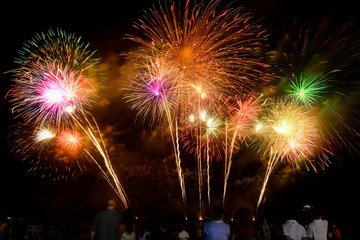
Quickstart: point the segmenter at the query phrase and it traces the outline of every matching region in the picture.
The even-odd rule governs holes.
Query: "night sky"
[[[152,4],[157,5],[157,1],[148,1],[111,1],[83,2],[59,1],[55,3],[34,3],[30,1],[24,4],[13,1],[9,3],[3,2],[0,17],[1,34],[0,55],[1,110],[0,206],[0,216],[7,215],[89,220],[102,208],[107,198],[115,195],[96,167],[87,167],[82,171],[76,172],[76,176],[67,181],[58,181],[48,177],[42,178],[39,172],[27,172],[31,165],[28,161],[21,161],[22,157],[11,152],[13,116],[9,110],[9,105],[5,96],[10,88],[11,73],[5,73],[17,67],[13,61],[23,42],[33,37],[35,33],[58,27],[66,31],[82,36],[83,42],[90,42],[90,49],[98,51],[96,56],[102,59],[100,66],[104,69],[107,79],[92,112],[99,124],[106,141],[109,153],[124,185],[132,207],[141,218],[182,218],[183,208],[170,140],[161,134],[162,128],[152,128],[141,120],[135,122],[135,113],[131,111],[117,91],[122,87],[120,70],[125,61],[119,54],[128,51],[135,45],[124,38],[126,34],[133,33],[132,24],[142,17],[144,9],[148,9]],[[334,221],[358,221],[360,206],[358,170],[360,166],[359,156],[344,146],[332,160],[331,166],[316,173],[304,170],[298,171],[281,165],[270,181],[264,208],[275,217],[287,207],[311,204],[322,207],[326,216]],[[352,21],[359,27],[358,8],[349,1],[339,1],[331,5],[327,1],[250,0],[233,2],[233,6],[243,6],[270,32],[269,45],[276,43],[285,28],[296,19],[320,21],[326,17],[333,26]],[[235,154],[225,210],[228,214],[242,206],[253,208],[256,204],[264,167],[252,154],[239,151]],[[197,216],[196,163],[185,152],[184,157],[184,170],[186,179],[189,215]],[[219,203],[222,192],[222,177],[214,171],[212,190],[214,204]],[[214,162],[214,169],[222,167],[221,162]],[[354,137],[353,142],[355,146],[359,146],[359,139]],[[356,74],[353,81],[358,83],[360,74]]]

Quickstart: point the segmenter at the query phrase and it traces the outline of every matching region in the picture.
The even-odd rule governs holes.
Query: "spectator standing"
[[[313,210],[313,214],[314,220],[309,224],[308,229],[308,234],[307,232],[308,238],[316,240],[327,240],[328,228],[328,221],[324,219],[323,218],[321,212],[317,209],[316,208]]]
[[[306,231],[305,227],[298,223],[296,219],[297,219],[296,214],[293,212],[291,212],[289,216],[289,220],[288,220],[282,225],[283,235],[285,236],[286,240],[305,240],[307,237]]]
[[[202,227],[200,223],[195,223],[194,236],[195,238],[193,239],[198,240],[202,240],[203,232],[203,231]]]
[[[123,221],[120,225],[119,230],[120,239],[123,240],[136,240],[136,226],[134,222],[134,214],[132,210],[133,209],[127,208],[124,213],[123,216]]]
[[[235,225],[233,235],[233,239],[240,240],[250,240],[253,238],[255,231],[255,227],[253,219],[253,216],[249,208],[245,207],[241,207],[238,212],[239,216],[238,221],[239,219],[239,224]]]
[[[224,213],[222,208],[220,206],[216,206],[213,210],[213,216],[215,218],[211,221],[207,222],[204,226],[204,234],[206,238],[206,240],[227,240],[230,234],[230,228],[229,224],[225,223],[223,220]]]
[[[341,240],[342,238],[341,234],[341,230],[339,226],[335,225],[333,228],[332,235],[332,239],[335,240]]]
[[[97,214],[91,226],[91,240],[118,240],[118,236],[119,226],[122,219],[122,217],[120,213],[115,209],[116,207],[116,203],[114,199],[109,199],[107,203],[107,209],[103,210]]]
[[[268,224],[266,219],[264,218],[260,218],[258,223],[255,228],[255,237],[259,240],[269,240],[271,239],[271,235],[270,226]]]
[[[187,231],[186,230],[186,225],[183,225],[182,228],[183,229],[179,232],[178,237],[179,240],[189,240],[189,235]]]

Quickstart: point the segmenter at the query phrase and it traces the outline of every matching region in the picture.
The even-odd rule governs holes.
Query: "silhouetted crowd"
[[[125,212],[121,213],[115,209],[116,205],[113,200],[109,200],[107,208],[99,213],[94,219],[90,227],[83,228],[82,234],[74,233],[76,226],[68,223],[64,223],[53,225],[42,232],[36,231],[27,224],[24,217],[4,217],[0,218],[0,240],[9,240],[72,239],[109,240],[194,240],[308,240],[353,240],[360,239],[359,232],[360,227],[359,223],[343,224],[335,224],[323,217],[322,213],[312,206],[306,205],[299,209],[288,210],[286,216],[282,216],[281,219],[273,217],[265,217],[254,214],[249,208],[240,208],[237,212],[232,214],[231,219],[224,219],[224,213],[221,207],[215,207],[211,218],[204,218],[204,220],[190,220],[182,222],[163,222],[137,219],[131,209],[127,209]]]

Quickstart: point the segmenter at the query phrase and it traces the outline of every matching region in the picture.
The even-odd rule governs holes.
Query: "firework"
[[[183,147],[190,153],[196,156],[200,150],[200,155],[206,156],[208,151],[208,147],[210,147],[210,157],[218,160],[222,158],[222,147],[220,143],[220,140],[223,135],[224,126],[224,122],[223,117],[218,114],[220,113],[208,109],[205,105],[199,106],[188,106],[188,110],[181,114],[180,117],[181,132],[180,137],[183,143]]]
[[[43,128],[45,127],[41,128],[37,131],[36,132],[34,139],[36,142],[40,142],[45,141],[51,139],[55,137],[55,135],[52,131],[47,128]]]
[[[135,27],[143,32],[149,40],[138,36],[128,36],[132,40],[140,43],[143,49],[148,52],[165,52],[169,54],[174,66],[178,68],[182,75],[182,81],[187,85],[200,85],[204,83],[216,89],[221,88],[229,92],[252,91],[258,84],[259,80],[265,80],[264,65],[261,60],[261,55],[254,49],[262,49],[265,35],[260,26],[250,23],[251,16],[243,12],[242,8],[231,8],[219,9],[218,5],[220,1],[214,0],[205,5],[190,1],[186,2],[185,6],[176,6],[174,2],[170,7],[162,6],[158,9],[153,9]]]
[[[95,52],[88,49],[90,43],[84,43],[80,36],[76,36],[73,32],[69,34],[59,28],[55,30],[50,29],[46,32],[36,33],[32,39],[23,44],[22,48],[19,52],[19,57],[15,59],[15,62],[21,65],[26,65],[35,63],[40,60],[49,61],[57,61],[63,65],[67,64],[69,68],[76,71],[82,71],[92,69],[96,66],[100,59],[94,57]]]
[[[224,122],[221,116],[220,116],[215,112],[207,109],[205,104],[199,106],[195,105],[189,105],[187,110],[184,115],[180,115],[181,123],[181,131],[180,138],[183,143],[183,146],[186,150],[195,155],[197,160],[198,168],[199,194],[200,210],[201,208],[201,201],[202,197],[201,195],[203,183],[202,180],[202,161],[206,161],[207,194],[209,206],[210,204],[210,164],[213,159],[220,159],[222,156],[222,151],[221,138],[223,135]]]
[[[50,126],[43,125],[39,126],[26,124],[19,121],[14,126],[11,137],[12,150],[11,151],[22,157],[25,162],[29,165],[28,172],[32,171],[37,172],[44,178],[56,181],[62,181],[77,177],[85,167],[91,166],[87,157],[81,149],[88,146],[88,141],[80,132],[73,128],[64,129],[60,131]],[[76,139],[80,140],[82,141],[76,141]]]
[[[80,152],[90,158],[100,169],[111,186],[123,201],[125,208],[128,207],[126,196],[112,165],[96,121],[89,112],[91,99],[95,94],[99,82],[98,73],[95,67],[99,60],[93,57],[94,53],[87,49],[88,45],[81,42],[81,38],[58,29],[56,32],[51,30],[46,34],[38,34],[31,40],[24,45],[16,62],[20,64],[19,68],[13,71],[15,75],[13,88],[8,92],[12,106],[12,110],[20,120],[39,127],[40,131],[32,137],[33,143],[28,144],[35,147],[40,144],[44,149],[47,143],[51,146],[51,139],[56,139],[56,149],[61,149],[61,152],[67,154],[62,158],[66,164],[70,162],[69,157],[73,158]],[[90,152],[88,146],[83,145],[84,138],[75,129],[80,130],[87,137],[104,160],[107,174]],[[42,127],[49,126],[55,133]],[[53,149],[49,147],[49,156]],[[61,159],[55,153],[54,158]],[[88,116],[91,116],[93,121],[89,121]],[[42,153],[39,158],[43,157]]]
[[[135,27],[143,32],[146,37],[136,36],[129,36],[129,39],[141,44],[139,53],[131,53],[130,57],[136,62],[139,55],[146,56],[163,56],[173,69],[169,72],[175,72],[173,85],[177,90],[177,110],[180,111],[189,104],[193,104],[200,99],[207,98],[216,101],[226,96],[253,91],[263,82],[267,80],[266,68],[259,50],[263,47],[265,35],[260,26],[250,23],[251,16],[243,12],[241,8],[218,9],[219,1],[214,0],[204,6],[188,0],[185,6],[176,6],[174,2],[171,7],[161,6],[157,9],[150,10],[144,20],[140,20],[141,24],[136,24]]]
[[[256,118],[259,114],[261,109],[259,102],[259,99],[262,95],[260,97],[256,98],[249,96],[243,96],[245,98],[235,99],[235,103],[232,103],[233,99],[232,98],[228,99],[224,106],[228,109],[225,130],[225,163],[224,182],[223,201],[223,205],[225,202],[226,192],[227,188],[227,184],[232,164],[232,157],[235,145],[237,138],[240,142],[245,142],[249,137]],[[230,140],[230,144],[228,149],[228,139]],[[229,139],[228,135],[232,136]]]
[[[91,124],[90,120],[84,116],[87,123],[86,127],[83,125],[72,115],[74,119],[79,125],[83,130],[93,144],[95,148],[102,157],[104,161],[105,166],[108,173],[105,172],[95,158],[86,150],[85,151],[90,157],[97,165],[103,173],[105,178],[109,184],[114,190],[118,195],[122,201],[125,208],[129,207],[128,203],[128,199],[124,189],[114,169],[111,161],[106,149],[106,147],[102,137],[101,136],[100,130],[97,123],[93,117],[93,124]],[[98,132],[99,140],[95,134],[95,132]]]
[[[137,57],[137,64],[134,73],[131,77],[132,80],[130,84],[127,88],[128,92],[125,96],[126,101],[131,105],[131,108],[137,111],[137,116],[142,116],[145,120],[149,115],[152,126],[153,124],[161,122],[163,118],[166,118],[166,111],[172,112],[176,111],[179,103],[178,95],[179,87],[177,82],[178,80],[178,71],[171,65],[166,56],[159,55],[157,56],[149,56],[143,55]]]
[[[203,176],[202,161],[206,161],[207,194],[208,202],[210,207],[210,164],[213,159],[221,160],[223,148],[221,141],[224,129],[224,109],[222,107],[222,98],[215,98],[219,89],[212,89],[212,87],[204,83],[200,84],[191,84],[186,88],[186,105],[182,104],[182,108],[179,114],[181,134],[179,135],[184,147],[189,153],[194,154],[197,160],[198,168],[199,192],[200,215],[202,215],[202,200]]]
[[[317,114],[324,137],[332,149],[338,148],[343,150],[344,146],[354,152],[358,153],[357,146],[358,141],[354,141],[359,135],[357,128],[358,123],[357,108],[354,103],[358,102],[358,96],[359,89],[358,84],[354,82],[353,77],[359,63],[360,43],[357,30],[351,23],[347,23],[339,25],[329,22],[327,18],[319,22],[315,21],[304,22],[294,21],[286,31],[272,57],[274,66],[280,66],[282,68],[274,67],[281,81],[277,88],[279,92],[283,91],[300,104],[304,105],[309,109],[316,109]],[[329,155],[337,152],[330,151]],[[341,154],[337,156],[341,158]]]
[[[72,131],[64,131],[60,133],[58,137],[58,144],[69,150],[73,151],[77,151],[82,144],[82,138],[78,132]]]
[[[179,86],[177,84],[178,79],[177,70],[173,68],[165,55],[158,54],[154,56],[141,55],[136,57],[137,63],[134,74],[132,77],[132,82],[128,88],[128,92],[125,97],[133,109],[137,110],[138,116],[141,115],[146,119],[150,112],[151,124],[159,123],[164,119],[168,124],[175,157],[179,180],[182,191],[183,202],[186,203],[185,184],[181,166],[179,143],[177,139],[178,131],[177,122],[172,113],[176,110],[179,103],[178,98],[178,90]]]
[[[16,78],[13,79],[14,84],[9,93],[10,100],[9,101],[12,105],[12,111],[27,122],[32,122],[36,124],[51,123],[57,127],[66,125],[71,123],[68,112],[74,110],[78,112],[86,112],[90,107],[90,99],[93,95],[95,90],[91,81],[79,72],[71,70],[67,65],[63,66],[59,62],[55,61],[51,62],[47,61],[37,61],[36,63],[21,67],[17,72]]]
[[[201,210],[201,164],[202,154],[207,160],[207,171],[209,176],[209,163],[211,156],[221,156],[215,139],[219,138],[219,129],[224,128],[223,113],[218,111],[220,103],[230,96],[256,91],[262,83],[267,82],[268,76],[261,52],[264,44],[265,33],[260,26],[251,23],[251,16],[239,8],[231,8],[219,9],[219,0],[213,0],[206,4],[188,1],[183,5],[173,3],[169,6],[161,6],[157,9],[151,9],[146,16],[134,26],[145,35],[139,36],[128,36],[128,38],[140,44],[140,51],[129,55],[136,65],[140,56],[163,56],[172,68],[173,80],[170,85],[176,92],[176,96],[171,94],[173,102],[167,109],[169,127],[174,128],[172,123],[176,118],[180,119],[180,136],[184,141],[184,147],[197,155],[199,179],[199,201]],[[134,109],[143,114],[143,109],[153,112],[158,120],[160,117],[164,104],[158,105],[158,101],[153,101],[155,97],[150,97],[135,90],[130,98],[139,100]],[[149,88],[145,81],[139,85],[141,90]],[[149,94],[157,96],[158,91],[153,91]],[[208,176],[208,199],[210,189]],[[192,122],[188,122],[188,117],[193,118]],[[200,115],[200,121],[194,120]],[[178,141],[173,139],[173,143]],[[148,106],[149,102],[152,106]]]
[[[328,18],[320,21],[299,21],[295,20],[291,25],[284,29],[283,37],[277,42],[281,43],[272,52],[271,60],[275,70],[279,71],[278,75],[283,79],[287,80],[304,73],[310,74],[314,76],[331,77],[331,79],[336,79],[341,76],[342,80],[331,85],[339,90],[339,82],[345,82],[344,73],[349,73],[354,71],[354,63],[358,63],[359,59],[359,51],[360,43],[357,28],[351,23],[347,23],[338,25],[338,23],[330,22]]]
[[[274,169],[281,160],[289,162],[294,166],[302,162],[306,164],[308,163],[316,170],[314,162],[323,160],[325,147],[321,129],[318,117],[314,109],[308,109],[304,106],[297,104],[297,102],[290,98],[281,99],[274,101],[269,101],[264,107],[264,111],[258,121],[259,121],[255,128],[257,135],[260,139],[258,147],[264,156],[268,158],[267,170],[257,206],[259,207],[268,181],[271,174]]]
[[[303,104],[309,108],[314,105],[319,103],[321,99],[323,99],[326,92],[325,90],[330,87],[325,83],[329,81],[320,74],[313,75],[309,74],[307,75],[299,74],[301,75],[293,80],[291,80],[290,85],[291,89],[286,91],[288,95],[292,97],[297,101]]]

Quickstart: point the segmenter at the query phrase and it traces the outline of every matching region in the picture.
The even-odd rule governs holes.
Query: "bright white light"
[[[69,113],[73,113],[75,110],[75,106],[68,106],[65,108],[65,112]]]
[[[41,141],[55,137],[55,135],[54,135],[47,129],[42,129],[40,130],[36,133],[35,140],[39,142]]]
[[[64,102],[68,96],[67,92],[61,85],[55,84],[49,84],[49,85],[45,90],[44,88],[43,97],[44,99],[47,104],[52,105],[56,104],[60,104]]]
[[[289,132],[289,128],[284,124],[283,125],[277,126],[274,127],[274,129],[276,132],[284,134]]]
[[[213,122],[213,119],[210,118],[209,120],[208,118],[207,125],[210,129],[211,128],[213,124],[214,120]]]
[[[263,126],[263,125],[259,123],[259,124],[256,125],[255,131],[257,132],[261,130]]]
[[[206,111],[202,111],[200,114],[200,117],[202,121],[205,121],[206,119]]]
[[[193,114],[192,113],[189,117],[190,122],[194,122],[195,118]]]

